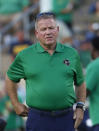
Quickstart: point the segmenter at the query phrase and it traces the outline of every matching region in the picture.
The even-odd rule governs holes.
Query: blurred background
[[[57,20],[57,25],[59,25],[60,29],[59,37],[57,41],[62,42],[60,43],[65,44],[71,46],[77,50],[80,56],[84,74],[86,73],[86,68],[88,64],[92,61],[91,56],[90,49],[91,51],[91,41],[97,34],[99,37],[99,0],[45,0],[0,0],[0,117],[6,120],[7,122],[6,131],[25,131],[25,123],[26,119],[23,119],[23,118],[16,115],[11,104],[5,88],[5,78],[6,72],[9,66],[12,62],[16,56],[18,52],[19,52],[23,49],[26,48],[32,44],[35,44],[36,40],[34,32],[34,28],[35,16],[40,12],[50,11],[54,12]],[[25,83],[23,79],[18,85],[18,94],[19,100],[23,103],[25,103]],[[88,121],[88,126],[91,127],[91,123],[92,122]],[[88,131],[87,128],[86,131]],[[88,107],[88,102],[87,105]]]

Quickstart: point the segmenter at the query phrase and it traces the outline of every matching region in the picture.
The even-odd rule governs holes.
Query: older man
[[[26,127],[26,131],[73,131],[78,127],[81,122],[83,118],[84,112],[84,104],[86,97],[86,90],[83,75],[81,66],[78,54],[73,48],[59,44],[56,40],[58,36],[59,28],[56,23],[55,17],[53,13],[49,12],[45,12],[37,15],[35,23],[35,35],[39,42],[22,51],[17,55],[15,60],[9,68],[7,73],[6,82],[7,90],[10,97],[15,110],[18,115],[23,116],[28,116]],[[19,102],[17,96],[16,89],[15,87],[17,82],[19,82],[22,78],[26,80],[26,102],[28,107],[20,103]],[[77,102],[75,113],[72,107],[75,102]],[[77,99],[75,92],[74,87],[74,83],[77,87]]]

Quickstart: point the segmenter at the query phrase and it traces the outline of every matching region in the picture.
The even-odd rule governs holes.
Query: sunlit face
[[[39,40],[42,45],[46,46],[54,44],[56,44],[56,40],[58,35],[59,29],[60,28],[56,26],[56,23],[54,19],[50,18],[46,19],[42,19],[38,21],[36,31],[35,31],[37,39]]]

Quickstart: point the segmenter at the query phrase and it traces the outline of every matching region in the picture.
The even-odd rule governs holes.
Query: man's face
[[[56,26],[56,23],[54,19],[50,18],[46,19],[42,19],[38,21],[37,26],[36,33],[35,31],[37,39],[39,40],[42,45],[47,46],[54,44],[56,44],[56,40],[58,35],[59,29],[60,28]]]

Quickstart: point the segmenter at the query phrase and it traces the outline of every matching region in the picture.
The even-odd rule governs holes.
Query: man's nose
[[[51,33],[50,29],[46,29],[46,34],[50,34]]]

